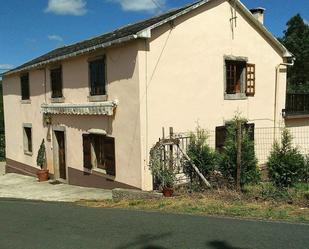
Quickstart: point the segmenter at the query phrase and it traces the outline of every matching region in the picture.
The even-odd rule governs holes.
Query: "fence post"
[[[170,170],[173,166],[173,145],[170,145],[169,152],[169,164]],[[170,127],[169,130],[170,136],[169,134],[171,140],[173,137],[173,127]]]
[[[237,170],[236,185],[237,191],[241,191],[241,154],[242,132],[242,125],[240,120],[237,120],[237,127],[236,131],[237,135]]]

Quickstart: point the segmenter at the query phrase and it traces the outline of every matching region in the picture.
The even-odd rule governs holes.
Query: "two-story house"
[[[197,120],[201,126],[213,130],[232,117],[236,111],[240,112],[258,127],[273,126],[282,122],[281,110],[285,107],[286,74],[284,70],[291,55],[263,25],[263,9],[259,8],[249,11],[239,0],[202,0],[188,6],[165,13],[147,20],[123,27],[112,32],[51,51],[6,73],[3,81],[6,141],[7,171],[35,175],[37,169],[36,157],[41,141],[45,139],[47,154],[47,166],[53,178],[60,178],[71,184],[104,188],[131,187],[147,190],[152,189],[152,177],[148,167],[149,153],[150,149],[160,136],[162,127],[174,127],[175,131],[184,131],[195,130]]]

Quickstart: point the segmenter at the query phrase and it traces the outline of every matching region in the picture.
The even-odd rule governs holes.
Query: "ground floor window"
[[[27,154],[32,154],[33,151],[32,146],[32,129],[31,125],[24,125],[23,130],[23,138],[24,148],[24,152]]]
[[[115,176],[115,141],[113,137],[103,135],[91,134],[83,134],[83,141],[84,163],[84,168],[92,170],[98,169],[105,173],[109,175]]]
[[[218,152],[222,152],[223,151],[227,135],[228,128],[229,124],[225,124],[227,125],[216,127],[216,140],[215,138],[216,149]],[[253,123],[246,123],[243,128],[245,129],[248,134],[250,139],[253,141],[254,141],[254,134],[255,124]]]

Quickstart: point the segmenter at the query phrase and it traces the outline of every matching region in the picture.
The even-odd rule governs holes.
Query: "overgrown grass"
[[[248,195],[249,189],[246,194],[241,194],[231,191],[214,190],[199,194],[181,194],[172,198],[167,198],[147,200],[117,200],[95,201],[82,201],[78,203],[81,205],[97,208],[118,208],[149,211],[156,211],[174,213],[182,213],[198,215],[222,216],[248,218],[268,220],[277,220],[297,222],[309,222],[309,202],[288,204],[288,202],[283,199],[263,198],[256,198],[253,190]],[[298,187],[302,189],[308,187],[306,186]],[[253,187],[250,188],[256,191]],[[260,186],[255,188],[261,188]]]

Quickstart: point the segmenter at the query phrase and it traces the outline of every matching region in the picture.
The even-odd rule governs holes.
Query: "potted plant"
[[[156,146],[151,149],[150,156],[150,169],[154,178],[158,184],[159,189],[161,189],[164,196],[166,197],[170,197],[173,195],[174,189],[174,185],[176,178],[176,174],[173,168],[173,167],[166,165],[162,159],[162,151],[160,146]]]
[[[172,197],[174,190],[174,184],[176,177],[176,176],[173,169],[165,168],[166,169],[162,169],[161,179],[161,184],[162,192],[165,197]]]
[[[41,169],[37,171],[37,174],[39,182],[48,181],[49,177],[49,170],[44,168],[46,161],[46,152],[44,139],[43,139],[38,152],[37,159],[37,164],[40,168]]]

